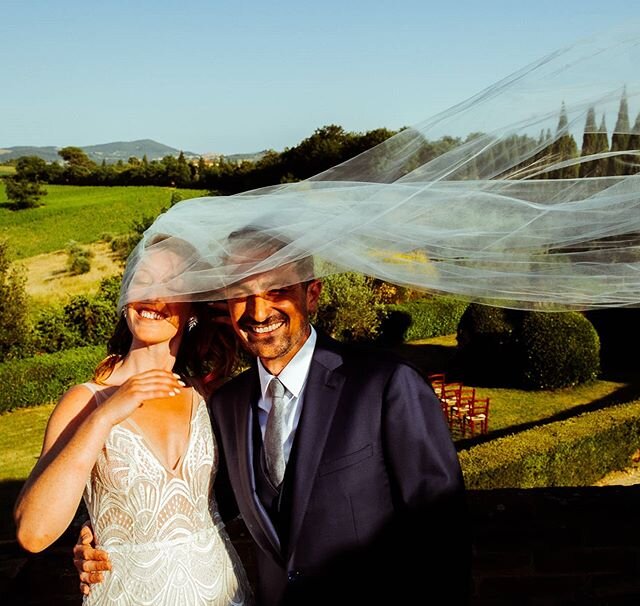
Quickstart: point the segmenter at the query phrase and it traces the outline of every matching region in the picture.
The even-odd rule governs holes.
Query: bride
[[[25,549],[37,553],[51,544],[63,533],[72,520],[83,495],[99,547],[109,553],[112,569],[104,573],[104,582],[93,587],[83,604],[248,605],[251,594],[246,574],[222,524],[211,488],[219,460],[205,401],[206,393],[228,372],[236,357],[232,341],[206,321],[206,305],[152,298],[126,304],[109,345],[110,354],[97,368],[92,381],[73,387],[64,394],[53,411],[46,430],[41,456],[17,499],[15,514],[18,541]],[[136,270],[133,281],[148,285],[171,274],[178,275],[194,262],[193,250],[185,243],[172,239],[172,247],[150,255]]]

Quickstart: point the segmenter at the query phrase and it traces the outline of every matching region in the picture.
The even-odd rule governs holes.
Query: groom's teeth
[[[255,333],[262,334],[274,331],[278,328],[283,325],[283,322],[279,322],[263,327],[253,327],[253,330]]]

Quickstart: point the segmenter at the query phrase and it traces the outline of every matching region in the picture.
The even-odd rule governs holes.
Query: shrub
[[[468,303],[445,296],[432,296],[417,300],[385,306],[385,314],[380,331],[380,341],[385,344],[392,344],[450,334],[455,332],[462,315],[467,307]]]
[[[596,378],[599,372],[599,341],[594,328],[584,316],[576,312],[535,312],[503,309],[473,304],[463,314],[458,329],[458,348],[456,360],[465,381],[479,385],[509,386],[527,389],[553,389],[579,384]]]
[[[83,345],[81,335],[77,327],[72,326],[67,323],[63,307],[52,307],[41,311],[34,327],[33,334],[33,344],[36,351],[41,352],[55,352],[74,347],[78,347]]]
[[[459,452],[459,457],[468,489],[526,488],[548,486],[582,486],[591,485],[610,471],[627,467],[633,454],[640,446],[640,401],[582,414],[568,420],[553,423],[487,442]]]
[[[86,248],[84,248],[74,241],[69,241],[66,248],[68,257],[67,258],[67,270],[73,275],[77,275],[90,272],[91,267],[91,260],[94,256],[93,252]]]
[[[116,308],[109,302],[97,297],[91,298],[84,295],[74,296],[64,308],[65,321],[71,330],[77,330],[84,344],[98,344],[106,342],[112,334],[117,320]]]
[[[38,180],[31,181],[23,178],[10,177],[4,179],[5,189],[7,199],[11,202],[10,207],[13,210],[20,210],[34,208],[41,206],[40,198],[47,195],[47,191]]]
[[[599,372],[599,338],[594,328],[584,316],[576,312],[552,313],[532,312],[524,315],[520,337],[521,357],[523,361],[521,384],[528,389],[552,389],[577,385],[596,378]]]
[[[38,355],[34,357],[0,363],[0,382],[3,386],[0,396],[0,413],[23,407],[35,406],[57,401],[62,394],[73,385],[89,380],[97,364],[106,355],[104,346],[95,346],[72,349],[55,353]]]
[[[21,357],[29,352],[31,339],[30,334],[30,327],[28,319],[28,296],[26,292],[26,278],[23,272],[12,266],[9,257],[8,243],[4,240],[0,240],[0,359],[7,359],[15,357]]]
[[[314,322],[326,332],[338,340],[349,341],[357,341],[372,340],[377,337],[381,320],[380,314],[382,310],[376,290],[372,287],[372,279],[361,274],[352,272],[329,275],[323,279],[323,288],[320,299],[318,311]]]
[[[116,309],[121,279],[120,275],[102,279],[97,295],[93,297],[82,295],[74,296],[65,307],[54,307],[42,310],[36,322],[33,333],[33,347],[40,352],[54,352],[73,347],[78,347],[91,344],[103,344],[111,337],[117,321],[117,314]]]

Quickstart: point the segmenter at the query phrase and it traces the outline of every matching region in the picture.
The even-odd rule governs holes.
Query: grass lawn
[[[0,415],[0,481],[15,480],[24,480],[35,464],[40,452],[46,424],[55,404],[49,404],[38,407],[21,409]]]
[[[634,400],[640,398],[640,375],[613,379],[605,378],[575,387],[548,391],[528,391],[513,389],[474,386],[478,397],[490,397],[489,426],[490,432],[498,435],[528,428],[540,423],[556,420],[600,407]],[[456,343],[455,335],[448,335],[404,344],[394,349],[401,355],[410,360],[426,373],[446,371],[455,351]]]
[[[12,166],[7,165],[5,166],[0,166],[0,177],[5,176],[11,175],[15,174],[15,168]]]
[[[169,208],[173,188],[148,186],[130,187],[107,187],[46,185],[48,194],[41,199],[44,205],[37,208],[17,211],[9,210],[3,185],[0,185],[0,238],[6,238],[14,255],[20,259],[63,249],[71,239],[85,245],[100,240],[104,234],[119,235],[130,231],[133,221],[146,216],[156,216],[164,208]],[[181,190],[184,199],[206,195],[203,190]]]
[[[489,396],[491,400],[490,415],[490,433],[496,436],[527,428],[540,423],[556,420],[572,414],[577,414],[597,407],[629,401],[640,398],[638,381],[621,381],[599,380],[579,387],[537,392],[511,389],[476,387],[479,397]],[[0,415],[0,480],[24,479],[34,464],[39,453],[45,425],[53,405],[24,409]],[[455,346],[455,335],[425,340],[403,345],[401,354],[411,359],[426,372],[441,370],[453,354]]]

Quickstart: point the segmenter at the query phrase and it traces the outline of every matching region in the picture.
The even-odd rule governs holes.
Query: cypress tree
[[[630,134],[630,125],[629,121],[627,95],[625,87],[621,97],[616,125],[612,134],[611,145],[610,152],[616,152],[623,151],[628,149],[628,142]],[[625,163],[623,156],[617,155],[609,158],[608,174],[612,176],[625,174]]]
[[[554,164],[578,157],[578,149],[574,138],[568,131],[568,119],[564,102],[562,102],[556,134],[556,139],[552,146],[552,157]],[[579,165],[575,164],[553,170],[549,175],[549,179],[574,178],[578,176]]]
[[[640,113],[638,113],[635,122],[628,139],[626,149],[635,151],[635,153],[630,154],[626,154],[622,157],[624,164],[624,174],[629,175],[637,173],[640,169]]]
[[[587,113],[586,121],[583,135],[581,151],[581,157],[585,157],[592,156],[595,152],[597,145],[598,133],[597,129],[595,109],[591,106]],[[591,173],[594,168],[594,164],[593,160],[588,162],[581,162],[579,170],[579,177],[585,177],[592,176]]]

